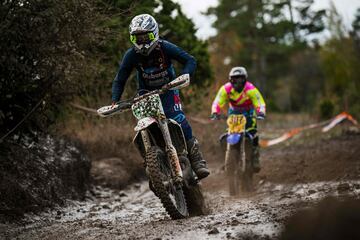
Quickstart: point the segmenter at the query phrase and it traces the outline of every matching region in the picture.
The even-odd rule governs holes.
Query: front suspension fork
[[[174,178],[175,183],[177,183],[181,184],[183,180],[183,175],[178,156],[177,152],[173,144],[166,119],[164,119],[159,121],[159,125],[161,130],[162,131],[166,146],[165,145],[165,150],[169,160],[170,160],[171,167]]]
[[[231,151],[231,146],[228,142],[227,144],[227,148],[225,154],[225,172],[227,172],[230,170],[238,171],[240,170],[244,173],[246,171],[246,167],[245,144],[245,136],[243,135],[242,134],[239,145],[240,149],[239,148],[240,152],[241,155],[236,157],[239,157],[238,161],[235,162],[238,163],[234,166],[235,165],[230,166],[230,158],[233,157]],[[240,163],[241,160],[241,169],[240,169],[237,168]],[[235,169],[230,169],[233,168],[236,167]]]
[[[174,182],[177,183],[181,184],[183,180],[183,175],[176,149],[172,143],[172,142],[168,126],[166,120],[160,120],[159,122],[159,126],[163,135],[165,142],[165,151],[167,155],[170,162],[171,170],[174,177]],[[150,137],[148,132],[146,129],[142,130],[141,131],[141,135],[143,140],[145,151],[146,152],[151,148],[151,144]]]

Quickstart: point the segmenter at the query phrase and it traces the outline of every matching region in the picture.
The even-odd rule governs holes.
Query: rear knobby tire
[[[189,214],[186,203],[185,197],[181,186],[175,187],[171,180],[171,170],[166,160],[164,153],[157,147],[153,146],[149,150],[146,154],[146,158],[147,172],[149,176],[153,189],[156,195],[160,200],[169,215],[173,219],[179,219],[187,217]]]

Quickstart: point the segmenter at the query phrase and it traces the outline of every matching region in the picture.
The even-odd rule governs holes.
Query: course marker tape
[[[316,128],[324,125],[326,126],[322,127],[322,132],[327,132],[341,122],[346,119],[353,123],[355,126],[359,127],[358,123],[351,115],[346,112],[342,112],[334,117],[335,118],[319,123],[317,123],[302,127],[292,129],[279,137],[274,139],[268,140],[260,140],[260,146],[263,147],[267,147],[283,142],[288,139],[296,135],[305,130]]]
[[[260,140],[260,143],[259,143],[261,147],[268,147],[283,142],[305,130],[316,128],[325,125],[322,129],[322,132],[326,132],[330,130],[334,127],[341,122],[346,119],[348,120],[356,126],[359,127],[359,125],[358,121],[353,118],[350,114],[346,112],[342,112],[334,117],[335,118],[318,123],[316,123],[301,127],[292,129],[277,138],[269,140]],[[72,106],[81,110],[89,112],[96,113],[96,110],[79,105],[74,103],[71,103]],[[198,123],[203,124],[207,124],[212,122],[214,121],[208,120],[203,120],[203,119],[191,116],[187,117]]]

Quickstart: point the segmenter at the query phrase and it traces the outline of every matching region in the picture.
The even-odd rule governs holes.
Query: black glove
[[[259,112],[258,114],[257,112],[257,117],[255,117],[259,120],[264,120],[265,118],[265,114],[263,112]]]
[[[211,120],[219,120],[220,118],[220,114],[216,113],[212,113],[210,117]]]

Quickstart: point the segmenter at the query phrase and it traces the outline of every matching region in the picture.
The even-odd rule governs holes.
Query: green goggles
[[[130,41],[134,44],[146,44],[150,43],[155,40],[155,36],[154,33],[150,32],[149,33],[145,33],[139,34],[130,35]]]

